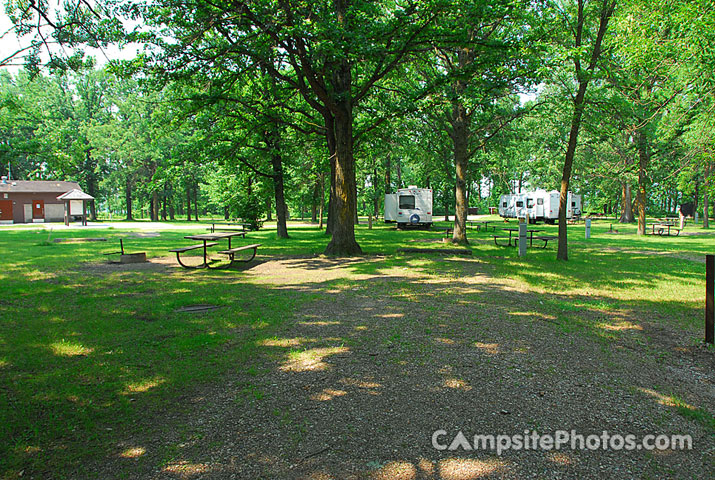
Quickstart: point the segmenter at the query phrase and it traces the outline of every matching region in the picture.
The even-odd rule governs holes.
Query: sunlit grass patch
[[[68,357],[79,356],[86,356],[92,353],[94,349],[86,347],[79,343],[63,339],[59,341],[51,343],[49,346],[52,351],[55,355]]]

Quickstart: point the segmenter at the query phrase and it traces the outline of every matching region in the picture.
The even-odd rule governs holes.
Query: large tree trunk
[[[282,160],[281,155],[277,153],[276,146],[275,144],[271,158],[271,162],[273,171],[273,178],[276,207],[277,225],[277,234],[278,238],[289,238],[287,230],[287,207],[285,202],[284,189],[284,180]]]
[[[588,81],[581,81],[574,102],[574,111],[572,117],[570,133],[562,175],[560,193],[558,225],[558,244],[557,259],[562,260],[568,260],[567,233],[567,216],[569,184],[578,140],[578,136],[583,112],[585,107],[585,95],[588,84]]]
[[[332,235],[335,220],[337,216],[335,210],[336,202],[335,198],[336,192],[336,151],[335,128],[335,117],[329,112],[324,112],[324,117],[326,132],[326,142],[329,156],[330,174],[330,186],[329,190],[327,222],[326,231],[326,235]]]
[[[332,237],[325,250],[325,254],[350,256],[363,253],[356,240],[354,226],[356,211],[356,198],[355,165],[353,155],[353,123],[352,101],[350,92],[352,81],[350,66],[345,59],[338,66],[333,76],[335,91],[335,99],[336,109],[334,121],[335,145],[335,195],[334,202],[335,220],[333,224]]]
[[[468,244],[466,224],[468,211],[467,184],[469,152],[468,153],[469,117],[462,96],[466,88],[465,83],[461,80],[455,80],[454,87],[456,98],[452,103],[452,111],[450,119],[451,130],[450,134],[453,145],[453,150],[455,166],[455,218],[453,232],[452,243],[459,244]],[[465,49],[458,51],[458,64],[462,68],[469,64],[472,60],[473,53]]]
[[[152,193],[151,202],[151,221],[156,222],[158,221],[159,215],[159,200],[158,193],[155,189]]]
[[[631,187],[629,183],[624,181],[622,184],[622,201],[623,203],[621,216],[619,222],[622,223],[632,223],[634,220],[634,216],[632,206],[632,198]]]
[[[601,6],[598,29],[588,67],[583,69],[579,58],[574,59],[576,76],[578,83],[578,90],[573,102],[574,106],[568,143],[562,175],[560,196],[558,243],[557,260],[568,260],[566,212],[567,208],[569,185],[582,117],[585,106],[585,96],[591,74],[595,71],[596,65],[601,53],[601,45],[616,4],[616,0],[610,1],[604,0]],[[584,14],[584,0],[578,0],[578,7],[575,37],[575,47],[580,49],[583,45],[583,35],[585,19]]]
[[[646,193],[647,171],[650,155],[648,149],[646,134],[640,129],[637,134],[637,146],[639,159],[638,178],[638,190],[636,198],[638,209],[638,224],[637,235],[646,235]]]
[[[127,175],[125,186],[125,191],[126,213],[126,220],[133,220],[132,205],[132,185],[131,178]]]

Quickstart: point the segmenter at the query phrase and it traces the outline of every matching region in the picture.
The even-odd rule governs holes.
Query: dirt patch
[[[244,367],[187,395],[179,415],[172,409],[148,422],[165,428],[138,429],[119,442],[114,456],[96,467],[100,478],[123,469],[133,478],[171,479],[276,478],[350,479],[585,478],[708,478],[715,439],[706,427],[677,413],[669,394],[676,391],[688,405],[715,411],[713,353],[704,348],[697,356],[677,348],[689,343],[690,336],[667,323],[657,326],[656,313],[622,309],[557,309],[509,279],[491,277],[488,266],[476,259],[443,259],[462,273],[457,280],[412,268],[386,267],[379,257],[356,258],[303,257],[269,260],[246,272],[246,279],[310,295],[312,300],[298,311],[275,337],[261,343],[262,355],[249,361],[251,374]],[[604,431],[623,434],[687,434],[693,437],[694,450],[660,452],[600,450],[511,450],[498,457],[492,450],[434,449],[434,431],[445,430],[438,443],[449,444],[461,430],[470,441],[474,435],[516,435],[527,431],[545,433],[572,429],[583,435],[599,435]],[[552,295],[558,302],[580,304],[584,299]]]

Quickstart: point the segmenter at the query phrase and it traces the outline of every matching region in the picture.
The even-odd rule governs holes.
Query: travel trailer
[[[538,221],[543,221],[547,223],[554,223],[558,218],[559,210],[560,192],[556,191],[535,190],[530,192],[502,195],[500,199],[499,210],[500,217],[509,218],[516,218],[523,217],[528,219],[530,223],[534,223]],[[582,212],[582,199],[581,195],[576,195],[569,192],[568,197],[566,216],[567,219],[580,216]]]
[[[385,194],[385,207],[384,214],[385,222],[396,222],[398,228],[411,227],[417,227],[430,228],[432,224],[432,214],[433,194],[431,189],[417,188],[415,185],[410,187],[398,190],[396,194]]]
[[[397,221],[397,212],[398,198],[398,194],[385,194],[384,205],[384,219],[385,223],[393,223]]]

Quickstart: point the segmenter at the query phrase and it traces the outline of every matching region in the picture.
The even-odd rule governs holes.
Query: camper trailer
[[[500,199],[499,214],[505,218],[516,218],[523,217],[527,218],[530,223],[534,223],[538,221],[543,221],[547,223],[554,223],[558,218],[559,212],[560,192],[556,191],[547,191],[541,189],[533,191],[519,194],[502,195]],[[582,199],[581,195],[576,195],[569,192],[566,215],[567,219],[580,216],[582,211]]]
[[[397,212],[398,198],[398,194],[385,194],[384,203],[384,219],[385,223],[393,223],[397,221]]]
[[[505,218],[513,218],[526,217],[527,213],[526,204],[527,206],[527,196],[524,194],[508,194],[501,196],[499,206],[499,215]]]
[[[385,194],[385,210],[384,216],[386,222],[396,221],[398,228],[410,227],[417,227],[430,228],[432,223],[432,209],[433,195],[431,189],[417,188],[415,185],[410,187],[398,190],[396,194]]]

